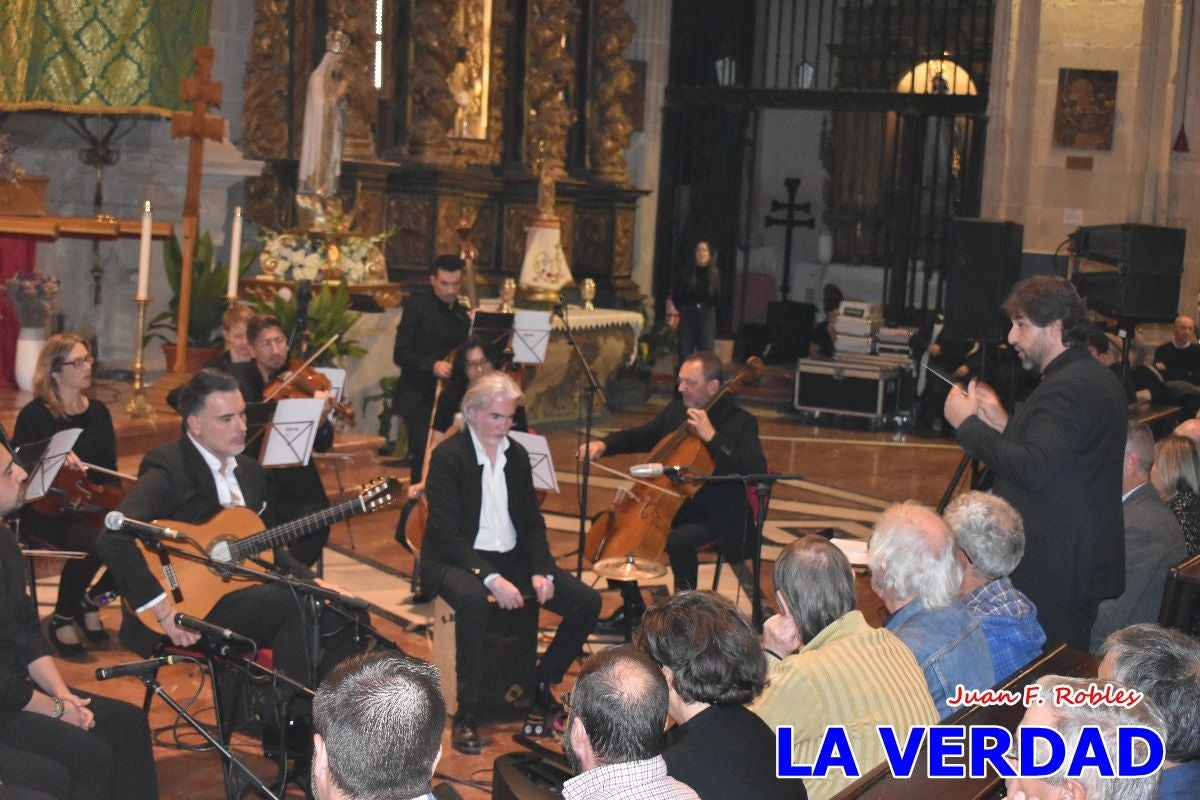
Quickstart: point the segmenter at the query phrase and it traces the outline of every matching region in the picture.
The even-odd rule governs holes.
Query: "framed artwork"
[[[1054,145],[1062,147],[1096,150],[1112,150],[1118,71],[1061,68],[1059,74],[1053,133]]]

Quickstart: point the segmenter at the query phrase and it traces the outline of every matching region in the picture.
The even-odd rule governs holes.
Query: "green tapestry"
[[[0,5],[0,111],[47,110],[81,113],[169,115],[182,107],[178,96],[180,80],[192,72],[192,47],[207,42],[210,7],[208,0],[4,0]]]

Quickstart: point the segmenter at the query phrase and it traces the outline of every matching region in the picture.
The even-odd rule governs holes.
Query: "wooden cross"
[[[787,203],[771,200],[771,212],[786,210],[786,217],[782,219],[767,216],[764,223],[767,228],[777,225],[785,225],[785,233],[783,279],[781,288],[782,300],[787,302],[790,292],[790,282],[792,239],[793,230],[798,227],[807,227],[812,230],[815,225],[815,219],[811,218],[803,220],[796,218],[796,213],[809,214],[812,206],[809,202],[796,204],[795,199],[798,188],[801,182],[799,178],[786,178],[784,182],[788,195]]]
[[[224,119],[207,114],[209,106],[220,106],[222,98],[222,83],[210,81],[214,51],[210,45],[197,45],[193,51],[194,75],[181,80],[180,95],[182,100],[191,104],[191,112],[177,111],[172,116],[171,138],[190,138],[183,217],[182,265],[180,279],[176,360],[172,370],[178,374],[186,373],[187,337],[190,320],[190,302],[194,254],[199,222],[199,202],[204,140],[222,141],[224,133]]]

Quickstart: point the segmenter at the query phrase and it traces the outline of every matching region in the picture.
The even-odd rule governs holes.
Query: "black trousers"
[[[399,413],[404,423],[407,433],[411,477],[414,483],[419,482],[421,477],[429,428],[432,412],[432,402],[423,401],[410,407],[406,406],[404,411]]]
[[[668,535],[666,546],[677,592],[696,588],[698,577],[698,562],[697,551],[715,544],[727,562],[732,565],[752,555],[756,529],[748,512],[742,525],[729,530],[717,529],[698,521],[680,522],[677,517],[675,526]]]
[[[0,778],[8,782],[12,769],[14,785],[55,794],[61,790],[61,770],[65,769],[71,779],[67,795],[54,794],[64,800],[154,800],[157,796],[157,780],[146,716],[141,709],[133,705],[73,689],[76,695],[93,698],[89,707],[94,714],[96,723],[92,730],[85,731],[68,723],[39,714],[21,711],[0,712],[0,744],[59,766],[47,774],[45,783],[31,783],[29,776],[36,762],[11,765],[6,760],[0,767]]]
[[[489,591],[480,578],[460,568],[450,567],[444,576],[439,593],[455,611],[456,631],[457,714],[474,713],[480,700],[480,688],[483,665],[483,643],[487,620]],[[595,627],[601,604],[600,593],[584,584],[567,571],[556,567],[554,573],[555,594],[544,607],[563,617],[554,638],[537,665],[538,682],[557,683],[561,680]],[[530,571],[522,554],[514,550],[507,553],[477,551],[500,573],[528,597],[533,593]]]
[[[1073,648],[1084,651],[1089,651],[1091,631],[1097,615],[1099,600],[1079,600],[1070,602],[1036,602],[1038,620],[1046,634],[1048,643],[1062,642]]]
[[[89,553],[84,559],[64,559],[58,596],[54,612],[65,617],[72,617],[80,612],[87,588],[104,563],[95,553],[95,542],[99,533],[91,523],[76,514],[44,515],[28,507],[22,511],[20,519],[22,537],[32,537],[33,541],[42,540],[56,548]]]
[[[234,591],[222,597],[206,616],[207,621],[233,630],[253,640],[261,647],[272,647],[275,667],[294,680],[315,687],[310,681],[312,658],[310,622],[304,608],[307,596],[292,591],[284,585],[267,584]],[[340,662],[361,649],[353,625],[341,615],[331,610],[325,610],[320,619],[320,654],[314,676],[318,682]]]

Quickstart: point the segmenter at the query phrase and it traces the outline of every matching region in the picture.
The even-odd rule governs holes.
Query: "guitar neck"
[[[237,541],[230,546],[234,562],[238,562],[267,550],[294,542],[323,528],[365,512],[367,507],[362,497],[356,497],[350,500],[260,532]]]

